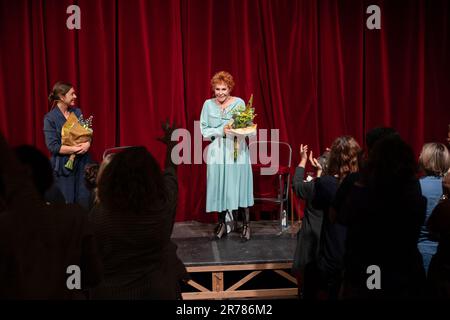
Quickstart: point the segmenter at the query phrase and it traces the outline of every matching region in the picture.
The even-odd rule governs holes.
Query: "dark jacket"
[[[297,236],[297,245],[294,257],[293,271],[304,271],[305,267],[307,264],[316,260],[319,252],[319,244],[321,232],[323,216],[323,211],[313,207],[312,202],[315,191],[315,184],[313,180],[308,182],[304,181],[305,168],[297,166],[293,180],[293,188],[296,195],[305,201],[304,217],[302,221],[302,224]]]
[[[81,165],[84,166],[85,164],[90,162],[89,154],[77,155],[74,162],[74,167],[72,171],[64,167],[69,158],[69,155],[63,155],[59,153],[61,146],[61,131],[63,126],[67,120],[66,119],[58,107],[55,107],[44,116],[44,132],[46,145],[51,154],[51,163],[55,173],[58,176],[68,176],[76,172],[77,166]],[[80,108],[72,108],[68,110],[75,113],[78,118],[82,114]]]

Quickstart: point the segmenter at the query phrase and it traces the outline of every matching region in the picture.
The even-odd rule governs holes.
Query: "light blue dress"
[[[245,106],[245,102],[240,98],[235,98],[235,101],[228,106],[223,112],[213,99],[206,100],[203,106],[200,118],[200,127],[203,137],[212,141],[208,146],[206,162],[207,162],[207,177],[206,212],[220,212],[228,210],[236,210],[239,206],[244,208],[253,206],[254,202],[253,193],[253,178],[249,151],[246,141],[242,138],[238,139],[238,153],[236,161],[234,159],[234,136],[224,138],[224,126],[230,122],[232,118],[232,112],[238,107]]]

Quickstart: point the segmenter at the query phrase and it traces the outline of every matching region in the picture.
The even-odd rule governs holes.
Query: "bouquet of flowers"
[[[232,114],[232,120],[229,125],[231,133],[235,135],[244,136],[248,136],[253,134],[256,132],[257,124],[254,124],[253,121],[256,116],[254,112],[253,103],[253,94],[252,94],[246,106],[239,106]],[[238,160],[237,159],[238,151],[238,144],[237,137],[234,137],[234,161]]]
[[[85,120],[81,114],[79,119],[72,111],[69,116],[65,124],[63,125],[61,134],[62,138],[62,145],[71,146],[75,146],[81,143],[87,142],[92,140],[93,133],[92,124],[92,116]],[[71,154],[68,161],[65,165],[66,168],[72,170],[74,161],[76,154]]]

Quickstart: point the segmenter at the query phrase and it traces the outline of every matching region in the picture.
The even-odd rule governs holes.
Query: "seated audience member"
[[[180,299],[179,281],[186,275],[186,270],[176,253],[177,246],[170,240],[176,212],[178,191],[176,168],[170,158],[173,145],[170,141],[170,133],[172,129],[166,129],[166,142],[170,144],[167,148],[165,172],[162,172],[155,158],[143,147],[133,147],[116,154],[102,172],[98,182],[98,191],[99,203],[90,215],[99,244],[105,272],[103,284],[92,291],[93,299]]]
[[[339,185],[348,174],[359,171],[359,167],[361,152],[361,148],[354,138],[349,136],[343,136],[336,139],[332,144],[329,157],[327,174],[322,176],[315,181],[315,191],[312,205],[317,209],[324,211],[320,241],[319,255],[316,264],[305,270],[305,292],[313,292],[311,299],[337,299],[341,284],[346,233],[345,227],[340,224],[335,222],[335,218],[331,208],[334,197]],[[305,295],[305,298],[310,298]]]
[[[96,251],[96,246],[93,235],[90,231],[87,216],[78,205],[46,204],[42,197],[42,193],[50,183],[52,172],[44,171],[33,176],[40,192],[36,191],[29,173],[30,169],[20,163],[0,133],[0,185],[2,185],[4,203],[0,218],[0,299],[86,299],[88,289],[100,282],[101,274],[101,266]],[[75,271],[70,271],[70,266],[77,266],[81,271],[81,275]],[[75,286],[69,289],[68,283]]]
[[[15,147],[14,151],[18,160],[28,168],[29,174],[35,187],[43,199],[48,203],[55,203],[64,204],[65,202],[64,196],[54,182],[53,171],[50,161],[41,151],[32,146],[26,145]]]
[[[428,220],[428,227],[431,233],[434,233],[438,236],[439,240],[437,251],[432,258],[430,264],[428,274],[428,285],[430,298],[450,298],[450,174],[447,174],[443,180],[443,195],[440,202],[434,209]]]
[[[438,143],[428,143],[423,146],[419,159],[419,166],[425,175],[419,180],[421,188],[422,194],[427,200],[427,209],[425,222],[421,229],[418,245],[419,250],[422,255],[425,271],[427,273],[429,264],[432,257],[436,252],[438,243],[429,233],[427,226],[427,221],[433,210],[437,204],[443,193],[442,184],[442,178],[448,170],[450,166],[450,157],[449,152],[444,144]]]
[[[292,272],[297,276],[299,292],[299,298],[303,295],[304,290],[303,285],[304,271],[307,265],[316,261],[319,251],[319,242],[323,216],[322,210],[315,209],[312,205],[312,201],[314,194],[314,180],[305,181],[305,169],[307,160],[308,146],[301,145],[300,150],[300,155],[301,159],[294,176],[293,181],[293,189],[296,195],[305,201],[304,218],[303,216],[301,227],[297,235],[297,244],[294,257]],[[313,158],[311,150],[309,157],[312,166],[316,168],[316,178],[320,177],[325,170],[326,173],[329,152],[326,152],[318,159]]]
[[[425,277],[421,256],[418,250],[417,245],[420,229],[425,217],[426,207],[426,199],[421,195],[420,186],[416,176],[416,164],[414,154],[411,148],[397,136],[390,136],[378,141],[370,152],[367,166],[362,173],[362,179],[353,185],[347,198],[338,214],[338,220],[347,227],[347,236],[345,248],[343,292],[343,298],[379,298],[384,299],[421,297],[424,289]],[[375,287],[368,288],[368,282]],[[376,271],[369,269],[375,266]],[[374,272],[381,272],[377,276]],[[369,281],[371,275],[375,276]]]

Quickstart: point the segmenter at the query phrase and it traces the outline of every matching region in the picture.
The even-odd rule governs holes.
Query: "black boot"
[[[218,222],[219,222],[215,229],[215,236],[219,239],[223,237],[223,235],[225,235],[227,234],[226,230],[226,226],[225,219],[226,212],[220,212],[219,215]]]
[[[242,239],[246,241],[250,240],[250,225],[249,227],[250,221],[250,217],[249,208],[245,208],[243,214],[243,226],[241,236]]]
[[[236,231],[238,231],[238,224],[237,226],[238,218],[238,210],[233,210],[232,213],[233,220],[231,226],[231,232]]]

